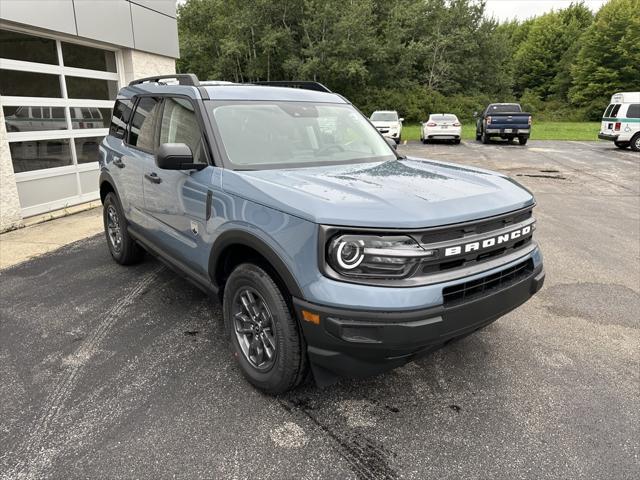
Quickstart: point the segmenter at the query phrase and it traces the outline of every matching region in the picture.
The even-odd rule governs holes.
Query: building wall
[[[20,226],[22,221],[21,211],[17,188],[7,138],[3,111],[0,107],[0,232]]]
[[[154,75],[171,74],[176,73],[175,66],[175,59],[173,58],[136,50],[128,49],[122,51],[123,56],[124,70],[124,78],[127,83],[135,79],[142,78]]]
[[[73,118],[69,119],[72,105],[94,108],[112,108],[116,90],[134,79],[155,75],[175,73],[175,59],[179,56],[175,0],[0,0],[0,29],[17,31],[33,36],[56,39],[60,53],[60,42],[77,43],[116,52],[117,73],[101,72],[75,73],[65,66],[20,63],[13,60],[0,60],[0,68],[12,70],[41,71],[57,75],[62,72],[61,82],[65,83],[64,74],[85,77],[118,79],[108,100],[86,100],[86,96],[76,101],[65,93],[55,98],[10,97],[23,94],[10,93],[3,97],[0,91],[0,232],[19,227],[23,217],[33,215],[98,198],[97,185],[98,163],[80,163],[81,152],[78,144],[73,146],[75,136],[89,137],[89,129],[82,132],[75,130]],[[64,174],[54,168],[51,173],[46,169],[16,174],[11,154],[18,142],[31,140],[65,138],[70,138],[74,164],[64,168]],[[69,127],[65,130],[42,132],[20,132],[7,134],[3,109],[19,105],[40,105],[61,106],[67,109]],[[104,136],[107,132],[107,125],[100,129],[94,125],[93,136]],[[67,196],[76,184],[78,193],[73,197]],[[86,193],[95,185],[96,191]]]
[[[165,56],[177,58],[179,55],[175,0],[0,0],[0,19],[62,33]]]

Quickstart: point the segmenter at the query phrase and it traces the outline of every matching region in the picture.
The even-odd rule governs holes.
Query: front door
[[[206,227],[207,204],[213,170],[211,166],[199,171],[195,170],[180,171],[159,169],[154,162],[152,168],[143,175],[145,214],[153,224],[152,233],[155,237],[154,241],[172,257],[201,274],[206,274],[208,247],[203,240]],[[209,163],[193,105],[188,99],[175,97],[165,97],[159,128],[159,144],[170,143],[184,143],[190,147],[194,158],[194,163]]]

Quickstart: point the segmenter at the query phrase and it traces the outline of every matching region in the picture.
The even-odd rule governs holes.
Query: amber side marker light
[[[310,312],[306,310],[302,310],[302,316],[305,321],[318,325],[320,324],[320,316],[317,314]]]

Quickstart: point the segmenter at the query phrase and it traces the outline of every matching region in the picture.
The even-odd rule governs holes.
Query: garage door
[[[37,36],[26,32],[0,29],[0,100],[23,216],[27,217],[98,198],[98,171],[99,145],[108,130],[112,106],[121,82],[118,65],[121,61],[118,51],[72,42],[65,39]]]

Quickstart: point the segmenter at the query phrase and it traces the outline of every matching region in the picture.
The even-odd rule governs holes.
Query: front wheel
[[[519,144],[522,146],[526,145],[528,138],[526,137],[518,137]]]
[[[254,264],[245,263],[240,265],[233,270],[225,286],[223,298],[223,313],[226,327],[229,334],[232,351],[245,378],[257,388],[271,394],[283,393],[297,386],[305,376],[307,370],[306,347],[297,323],[289,309],[282,293],[274,281],[265,270]]]
[[[640,152],[640,132],[637,132],[632,138],[630,142],[631,149],[636,152]]]
[[[630,142],[624,142],[614,141],[614,144],[617,148],[624,149],[628,148],[630,146]]]

